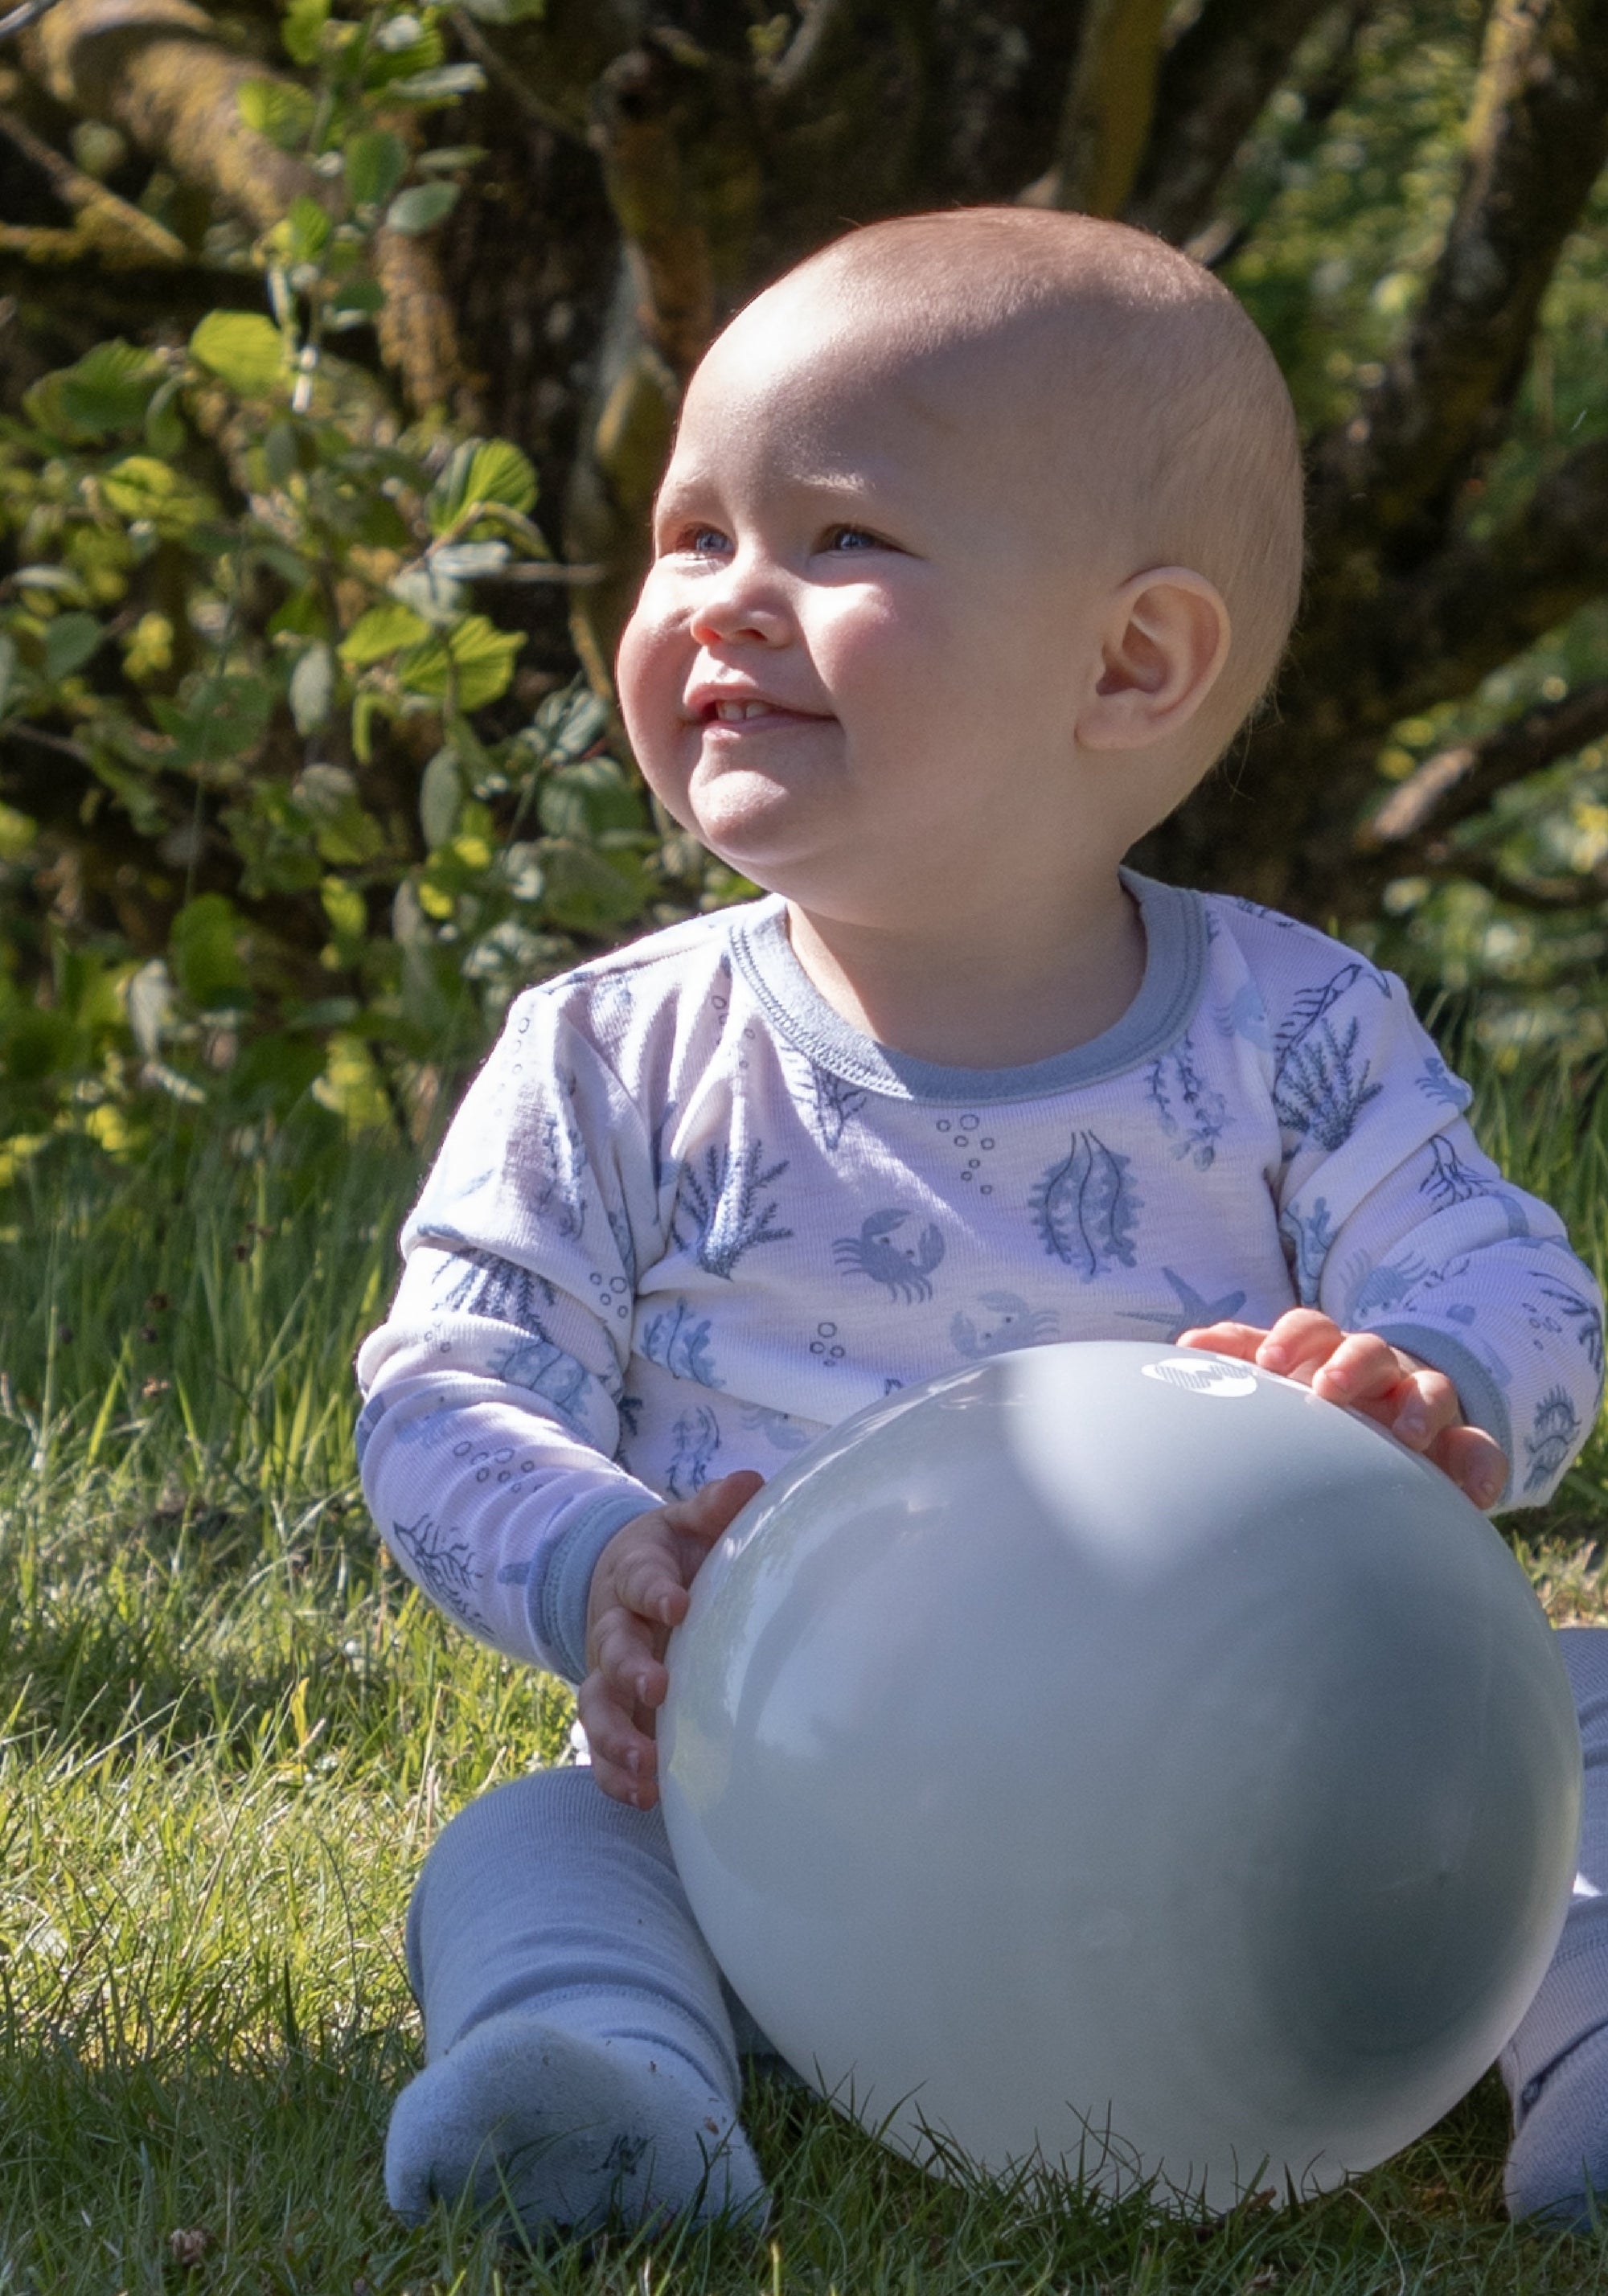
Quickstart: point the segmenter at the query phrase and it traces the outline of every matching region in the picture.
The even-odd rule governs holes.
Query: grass
[[[7,1234],[0,1333],[0,2292],[271,2292],[366,2296],[498,2290],[657,2296],[1091,2291],[1535,2292],[1608,2287],[1608,2246],[1513,2230],[1499,2210],[1505,2104],[1489,2079],[1427,2139],[1341,2194],[1284,2213],[1251,2208],[1206,2226],[1057,2192],[931,2182],[802,2094],[760,2085],[748,2120],[777,2200],[767,2244],[716,2233],[527,2253],[446,2212],[414,2232],[387,2214],[378,2173],[388,2103],[414,2066],[416,2034],[399,1958],[401,1914],[422,1854],[444,1818],[499,1777],[562,1753],[572,1710],[562,1687],[499,1661],[446,1627],[385,1562],[365,1521],[351,1464],[351,1349],[381,1310],[415,1162],[403,1149],[319,1138],[254,1153],[176,1139],[123,1175],[64,1151],[28,1166],[0,1207]],[[1483,1079],[1482,1132],[1514,1175],[1557,1201],[1598,1267],[1608,1263],[1608,1105],[1539,1070]],[[1527,1531],[1522,1556],[1559,1620],[1608,1613],[1608,1446],[1600,1433],[1555,1506]]]

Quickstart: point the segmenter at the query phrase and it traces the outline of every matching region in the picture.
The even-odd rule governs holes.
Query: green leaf
[[[287,260],[292,265],[315,261],[326,246],[333,226],[327,209],[311,197],[301,193],[293,201],[278,229],[284,234]]]
[[[299,660],[289,683],[289,702],[298,732],[306,737],[327,722],[333,706],[336,676],[335,658],[327,644],[315,644]]]
[[[257,314],[214,311],[204,316],[192,334],[189,347],[192,357],[242,396],[260,397],[271,395],[283,387],[285,374],[285,346],[279,331],[268,318]]]
[[[244,125],[260,134],[283,152],[298,152],[306,144],[314,125],[316,111],[316,101],[310,92],[289,81],[262,78],[242,81],[236,93],[237,111]]]
[[[427,849],[432,851],[448,843],[456,831],[464,797],[461,767],[454,749],[446,747],[437,751],[426,767],[420,786],[419,814],[421,827]]]
[[[387,600],[368,610],[349,631],[340,648],[341,659],[353,668],[361,668],[381,660],[404,647],[414,646],[429,635],[429,625],[401,601]]]
[[[0,635],[0,713],[3,713],[10,698],[11,689],[15,675],[18,659],[16,644],[9,636]]]
[[[286,53],[297,63],[306,66],[314,64],[319,58],[322,31],[330,13],[331,0],[289,0],[280,34]]]
[[[502,439],[484,440],[471,439],[458,446],[427,499],[426,509],[432,533],[446,533],[471,503],[499,503],[522,514],[529,512],[537,499],[537,477],[531,463],[515,445]]]
[[[436,104],[454,101],[463,96],[480,92],[486,86],[485,73],[477,63],[462,62],[440,65],[411,73],[390,82],[386,90],[387,96],[425,104]]]
[[[439,147],[419,154],[414,162],[417,172],[426,175],[446,174],[472,167],[488,157],[487,147],[476,145],[461,145],[453,147]]]
[[[386,227],[406,235],[418,235],[439,225],[457,204],[461,188],[453,183],[432,183],[411,186],[392,201],[385,214]]]
[[[175,376],[163,382],[150,401],[144,421],[144,441],[156,457],[169,462],[182,451],[187,436],[185,427],[173,403],[182,385],[182,377]]]
[[[102,477],[101,494],[107,505],[127,520],[149,521],[164,538],[186,538],[216,506],[190,480],[167,463],[149,455],[136,455],[124,457]]]
[[[355,205],[383,205],[395,193],[407,169],[407,150],[400,138],[387,130],[367,129],[351,137],[345,146],[345,178],[349,197]]]
[[[505,25],[534,20],[545,14],[545,0],[464,0],[467,12],[480,22]]]
[[[249,980],[239,947],[242,921],[231,903],[220,893],[206,893],[187,903],[175,917],[170,930],[169,950],[175,977],[189,1002],[199,1010],[211,1010],[243,1001]]]
[[[152,718],[175,742],[173,762],[180,766],[230,760],[257,745],[267,727],[275,699],[275,689],[261,677],[217,676],[201,679],[180,705],[154,695],[149,704]]]
[[[448,632],[435,636],[398,665],[405,689],[431,698],[445,698],[455,677],[456,707],[468,712],[500,698],[513,680],[514,660],[527,641],[523,634],[501,632],[483,616],[470,615]]]
[[[44,376],[24,394],[22,405],[31,419],[45,430],[70,439],[98,440],[118,432],[138,430],[164,373],[160,362],[119,338],[95,346],[73,365]]]
[[[646,897],[646,885],[639,865],[606,858],[591,847],[564,840],[548,840],[540,848],[546,882],[543,914],[562,929],[585,932],[604,932],[628,922],[640,913]]]
[[[95,653],[106,633],[102,624],[91,614],[71,611],[52,619],[44,632],[45,677],[53,685],[81,669]]]

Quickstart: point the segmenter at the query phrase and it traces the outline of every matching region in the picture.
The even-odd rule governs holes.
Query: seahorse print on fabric
[[[1595,1302],[1573,1286],[1555,1278],[1542,1278],[1535,1285],[1535,1296],[1526,1299],[1522,1305],[1530,1330],[1557,1335],[1571,1332],[1585,1353],[1593,1370],[1601,1379],[1604,1369],[1603,1316]]]
[[[493,1375],[542,1397],[571,1428],[585,1432],[582,1402],[592,1382],[592,1374],[575,1357],[558,1346],[545,1332],[538,1332],[491,1356],[488,1365]]]
[[[830,1153],[836,1154],[850,1120],[864,1108],[869,1095],[811,1061],[809,1067],[811,1111],[823,1145]]]
[[[785,1413],[761,1406],[750,1406],[742,1411],[741,1424],[745,1431],[760,1433],[774,1449],[785,1454],[792,1454],[806,1447],[811,1439],[809,1432],[799,1425]]]
[[[1231,1000],[1217,1008],[1215,1018],[1218,1033],[1225,1037],[1239,1037],[1260,1051],[1272,1051],[1273,1040],[1271,1026],[1260,992],[1253,982],[1245,981],[1236,989]]]
[[[1142,1202],[1128,1177],[1132,1159],[1110,1148],[1093,1131],[1074,1132],[1066,1157],[1049,1168],[1030,1194],[1030,1214],[1046,1253],[1077,1272],[1087,1283],[1112,1264],[1132,1268],[1136,1256],[1134,1235]]]
[[[835,1239],[833,1259],[846,1275],[862,1275],[887,1288],[890,1300],[910,1304],[932,1298],[931,1273],[942,1263],[945,1253],[945,1239],[936,1224],[928,1223],[914,1241],[898,1244],[892,1238],[915,1216],[907,1209],[894,1208],[873,1213],[863,1221],[859,1236]]]
[[[789,1168],[785,1158],[763,1169],[764,1146],[757,1138],[736,1158],[728,1148],[712,1146],[705,1151],[701,1168],[691,1162],[683,1168],[672,1241],[681,1249],[692,1249],[697,1264],[707,1273],[729,1281],[741,1260],[754,1248],[792,1237],[792,1229],[776,1225],[780,1207],[774,1198],[761,1205],[760,1197]],[[690,1240],[679,1232],[684,1208],[692,1230]]]
[[[1151,1066],[1146,1081],[1146,1088],[1162,1133],[1171,1144],[1170,1153],[1177,1159],[1188,1158],[1197,1170],[1207,1170],[1215,1160],[1216,1144],[1229,1121],[1226,1097],[1210,1086],[1202,1073],[1191,1036],[1187,1035]]]
[[[1323,1269],[1335,1236],[1331,1212],[1325,1197],[1316,1198],[1310,1211],[1303,1212],[1290,1205],[1279,1218],[1278,1230],[1300,1304],[1309,1306],[1317,1300]]]
[[[958,1354],[967,1360],[980,1360],[1013,1349],[1054,1341],[1059,1334],[1059,1316],[1057,1311],[1031,1308],[1026,1300],[1011,1292],[993,1291],[978,1295],[977,1304],[985,1313],[976,1320],[964,1310],[956,1311],[949,1325],[950,1341]]]
[[[486,1621],[472,1598],[480,1576],[468,1543],[451,1530],[444,1531],[427,1513],[412,1524],[392,1521],[388,1541],[410,1561],[417,1580],[431,1596],[470,1628],[487,1632]]]
[[[1540,1400],[1530,1433],[1523,1439],[1529,1464],[1524,1484],[1527,1492],[1541,1489],[1555,1477],[1573,1447],[1579,1432],[1579,1418],[1572,1401],[1563,1387],[1554,1387]]]
[[[1430,1140],[1431,1168],[1418,1185],[1418,1191],[1438,1212],[1448,1210],[1475,1197],[1487,1198],[1501,1205],[1509,1238],[1525,1238],[1531,1233],[1525,1206],[1518,1192],[1473,1170],[1461,1160],[1452,1142],[1441,1134]]]
[[[1243,1306],[1247,1295],[1242,1288],[1211,1300],[1204,1296],[1172,1269],[1165,1267],[1161,1272],[1176,1296],[1180,1312],[1170,1310],[1157,1312],[1124,1311],[1123,1318],[1159,1326],[1169,1341],[1176,1341],[1184,1331],[1205,1328],[1234,1317]]]
[[[718,1374],[710,1348],[710,1316],[696,1317],[685,1298],[678,1298],[673,1305],[648,1319],[640,1341],[641,1354],[676,1376],[717,1390],[725,1384]]]
[[[708,1482],[711,1464],[721,1446],[720,1425],[712,1409],[701,1405],[679,1415],[673,1427],[675,1447],[666,1478],[665,1488],[671,1498],[686,1498]]]
[[[1440,1056],[1432,1054],[1425,1057],[1415,1081],[1417,1088],[1432,1101],[1460,1112],[1469,1105],[1473,1096],[1472,1087],[1452,1074]]]
[[[556,1302],[556,1292],[545,1276],[477,1247],[459,1245],[437,1270],[432,1281],[432,1304],[441,1311],[487,1317],[536,1333],[542,1329],[537,1303],[551,1308]]]

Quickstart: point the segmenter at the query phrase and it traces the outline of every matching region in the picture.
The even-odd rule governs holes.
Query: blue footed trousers
[[[1513,2103],[1514,2132],[1505,2169],[1505,2194],[1511,2214],[1560,2224],[1608,2226],[1608,1628],[1579,1628],[1559,1630],[1558,1641],[1573,1690],[1584,1753],[1583,1824],[1578,1877],[1561,1943],[1538,1995],[1503,2054],[1500,2067]]]

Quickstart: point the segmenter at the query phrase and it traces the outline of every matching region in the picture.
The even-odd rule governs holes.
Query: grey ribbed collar
[[[1044,1060],[1011,1068],[977,1070],[941,1065],[898,1053],[855,1030],[823,998],[794,955],[787,931],[785,904],[778,896],[730,914],[733,959],[779,1036],[823,1068],[857,1086],[897,1099],[975,1103],[1029,1099],[1107,1079],[1164,1052],[1187,1027],[1202,990],[1209,938],[1204,907],[1198,894],[1122,870],[1122,882],[1139,904],[1146,938],[1146,964],[1139,990],[1130,1007],[1111,1029],[1084,1045]]]

